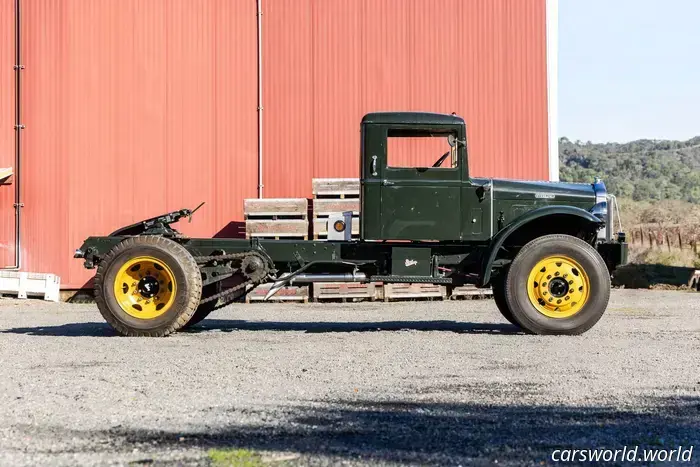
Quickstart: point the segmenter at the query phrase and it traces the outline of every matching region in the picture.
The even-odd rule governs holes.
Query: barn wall
[[[91,276],[71,254],[88,235],[101,235],[143,218],[207,201],[193,222],[178,225],[187,235],[235,235],[242,219],[242,199],[257,196],[257,45],[256,0],[22,0],[22,43],[25,68],[21,102],[25,129],[23,135],[23,257],[25,270],[61,274],[64,287],[83,287]],[[264,196],[310,196],[311,177],[349,177],[358,176],[359,124],[363,113],[384,110],[420,110],[461,114],[467,121],[472,175],[547,179],[547,102],[545,0],[263,0]],[[13,147],[12,39],[14,0],[0,1],[0,166],[11,165]],[[0,187],[0,259],[12,262],[13,220],[11,187]]]
[[[546,33],[544,0],[277,0],[267,1],[264,15],[265,171],[266,196],[273,197],[310,195],[309,177],[356,177],[359,173],[359,121],[366,112],[388,110],[408,110],[457,113],[467,120],[471,175],[534,179],[548,179]]]
[[[187,235],[210,236],[230,228],[229,221],[242,218],[242,198],[256,196],[257,161],[256,46],[255,2],[220,0],[71,0],[34,0],[22,2],[23,53],[26,66],[21,99],[25,123],[23,154],[24,203],[23,248],[25,270],[59,273],[65,286],[81,288],[92,274],[70,257],[88,235],[105,235],[119,227],[164,212],[207,202],[193,223],[179,225]]]

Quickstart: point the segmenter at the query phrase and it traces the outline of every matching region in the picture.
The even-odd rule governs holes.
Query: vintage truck
[[[603,315],[609,300],[611,270],[627,261],[627,246],[624,233],[613,235],[611,197],[600,180],[583,184],[504,180],[471,177],[469,171],[465,121],[456,115],[407,112],[368,113],[361,122],[360,237],[357,241],[345,234],[350,227],[338,217],[327,228],[343,237],[339,240],[319,241],[268,239],[187,238],[171,225],[194,212],[186,208],[121,228],[107,236],[89,237],[75,253],[88,269],[97,267],[94,286],[97,305],[104,318],[123,336],[164,336],[205,319],[219,301],[239,297],[256,284],[271,282],[270,296],[286,284],[331,281],[434,283],[455,286],[467,284],[493,288],[494,300],[505,319],[532,334],[580,334],[591,328]],[[394,138],[439,138],[448,150],[429,167],[395,167],[390,163],[388,142]]]

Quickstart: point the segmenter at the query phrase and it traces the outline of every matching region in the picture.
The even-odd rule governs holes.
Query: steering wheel
[[[441,165],[450,154],[450,151],[448,151],[442,155],[432,166],[433,168],[440,167]]]

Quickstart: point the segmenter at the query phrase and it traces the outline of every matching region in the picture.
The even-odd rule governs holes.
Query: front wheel
[[[95,299],[102,316],[119,334],[126,336],[165,336],[183,327],[191,318],[198,306],[202,292],[202,283],[200,270],[191,254],[180,244],[166,238],[155,236],[137,236],[125,239],[106,254],[99,266],[95,279]]]
[[[536,334],[581,334],[596,324],[606,310],[610,294],[610,276],[605,263],[596,250],[587,243],[573,236],[555,234],[537,238],[523,247],[512,262],[505,281],[505,300],[517,323],[526,331]]]
[[[517,326],[520,326],[515,319],[511,310],[509,309],[505,294],[505,286],[508,269],[499,272],[492,282],[492,287],[493,297],[496,305],[501,314],[508,322]]]

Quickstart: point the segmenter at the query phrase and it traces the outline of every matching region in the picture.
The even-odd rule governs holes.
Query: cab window
[[[456,145],[451,146],[450,141],[456,140],[456,133],[448,131],[444,132],[413,130],[395,130],[388,130],[387,145],[387,166],[393,168],[420,168],[453,169],[457,167],[458,162]]]

